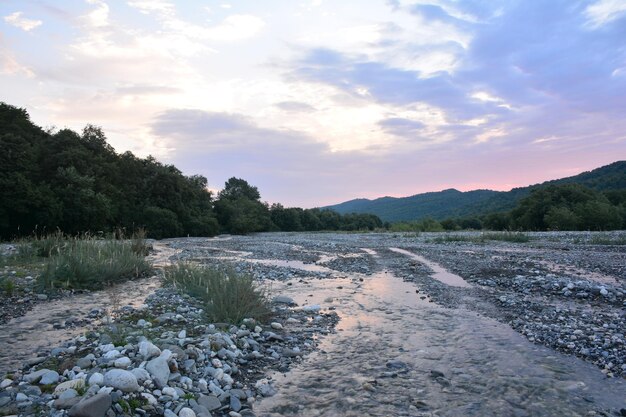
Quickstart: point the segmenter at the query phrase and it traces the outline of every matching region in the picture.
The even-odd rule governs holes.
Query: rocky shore
[[[313,298],[317,282],[333,282],[337,293],[347,290],[341,280],[357,285],[380,273],[390,273],[414,284],[416,300],[430,302],[448,309],[468,311],[497,320],[523,335],[528,341],[594,364],[604,376],[624,379],[626,372],[626,246],[594,245],[592,236],[576,234],[532,234],[530,243],[453,241],[437,242],[434,235],[372,234],[276,234],[214,239],[198,238],[177,239],[161,242],[176,251],[170,258],[212,265],[230,265],[240,272],[252,274],[258,281],[270,287],[297,286]],[[0,382],[0,415],[108,416],[123,415],[165,415],[171,417],[255,415],[255,403],[276,393],[272,375],[285,373],[318,348],[325,335],[332,334],[340,317],[335,313],[336,303],[295,306],[293,300],[275,292],[274,317],[269,323],[244,322],[240,327],[206,322],[198,302],[167,287],[156,290],[141,306],[121,306],[114,311],[93,310],[84,319],[102,323],[83,335],[32,360]],[[470,286],[454,288],[433,278],[433,271],[427,266],[391,249],[397,248],[416,253],[462,277]],[[598,403],[585,415],[626,415],[626,406],[604,410]],[[31,294],[43,306],[49,301]],[[405,415],[422,415],[414,410]],[[6,309],[12,308],[5,298]]]

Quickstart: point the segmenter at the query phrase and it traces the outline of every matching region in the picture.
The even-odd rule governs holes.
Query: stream
[[[258,416],[432,416],[583,416],[588,414],[593,405],[618,409],[626,407],[626,380],[608,379],[593,365],[531,343],[508,326],[464,309],[447,309],[430,302],[417,292],[415,284],[404,282],[387,270],[369,275],[353,274],[348,278],[298,280],[272,284],[276,293],[290,296],[300,304],[319,304],[326,309],[331,308],[341,316],[337,332],[324,338],[318,352],[312,354],[298,367],[287,374],[272,374],[278,392],[276,396],[262,400],[254,409]],[[428,266],[438,273],[443,273],[439,266],[429,261]],[[413,253],[396,251],[416,259]],[[451,285],[460,285],[456,279]]]

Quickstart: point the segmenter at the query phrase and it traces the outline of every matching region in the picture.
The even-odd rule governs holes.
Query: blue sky
[[[111,144],[120,152],[130,150],[142,156],[150,154],[191,174],[204,174],[213,189],[219,189],[227,178],[237,175],[258,186],[265,201],[308,207],[330,204],[358,197],[400,196],[455,187],[462,190],[489,188],[501,190],[574,174],[626,157],[626,0],[474,1],[338,1],[316,0],[299,1],[35,0],[4,0],[0,5],[0,100],[28,109],[35,124],[80,129],[89,122],[103,127]]]

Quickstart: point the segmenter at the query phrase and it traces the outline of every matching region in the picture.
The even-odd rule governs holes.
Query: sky
[[[220,189],[229,177],[243,178],[260,189],[262,200],[303,207],[325,206],[355,198],[397,197],[451,188],[463,191],[482,188],[503,190],[572,175],[626,158],[626,0],[422,0],[265,0],[261,1],[159,0],[1,0],[0,5],[0,101],[27,109],[34,123],[47,128],[69,128],[79,131],[88,123],[102,127],[111,145],[119,152],[129,151],[175,165],[186,175],[203,174],[214,191]]]

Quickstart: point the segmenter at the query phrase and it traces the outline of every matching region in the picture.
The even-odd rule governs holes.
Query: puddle
[[[335,333],[322,338],[320,348],[287,374],[275,373],[271,376],[278,391],[276,396],[264,399],[254,407],[255,414],[261,417],[372,416],[587,416],[592,404],[619,409],[626,406],[626,380],[608,380],[592,365],[531,343],[505,325],[462,309],[450,310],[420,299],[415,286],[389,273],[377,273],[370,276],[355,275],[342,279],[309,280],[305,282],[275,283],[276,293],[290,296],[301,304],[320,304],[323,309],[333,307],[341,319]]]
[[[313,263],[305,263],[301,261],[293,260],[262,259],[255,259],[248,258],[240,260],[256,263],[278,267],[287,268],[292,268],[306,271],[310,272],[329,273],[329,274],[336,273],[336,271],[326,267]]]
[[[448,271],[442,267],[440,265],[421,256],[406,250],[398,248],[390,248],[391,251],[405,255],[410,257],[425,265],[435,273],[431,276],[441,282],[451,286],[462,287],[471,287],[471,285],[461,277]]]

